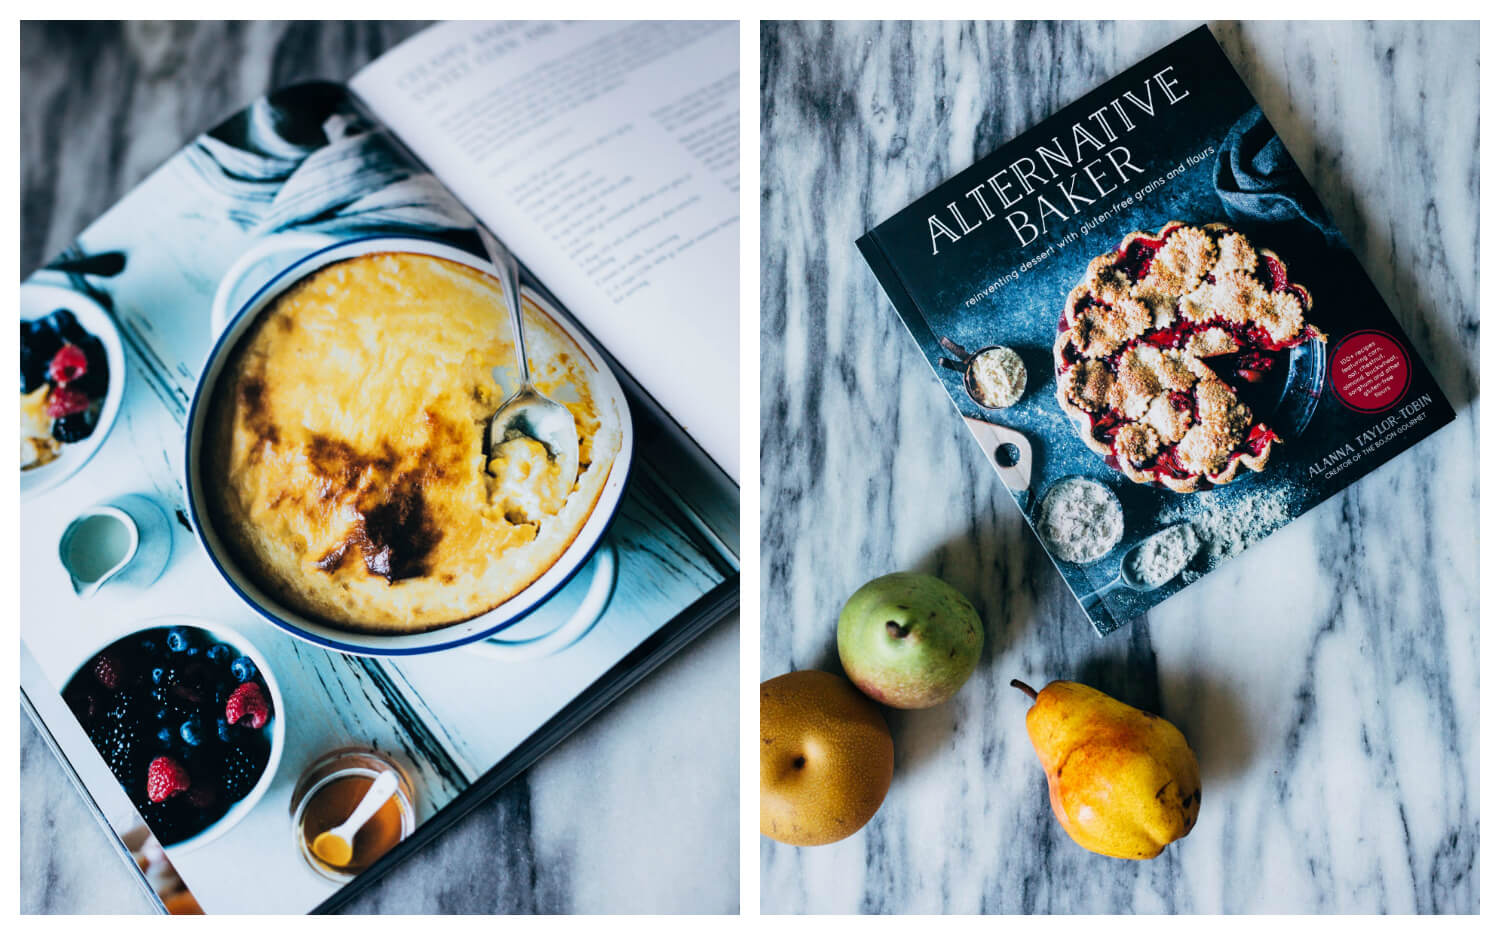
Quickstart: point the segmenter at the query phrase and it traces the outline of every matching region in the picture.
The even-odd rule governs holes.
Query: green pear
[[[854,684],[869,697],[891,707],[910,709],[933,707],[952,697],[974,672],[983,647],[983,628],[977,611],[961,593],[940,579],[925,574],[901,572],[881,576],[865,584],[850,597],[839,616],[837,632],[838,651],[844,670]]]

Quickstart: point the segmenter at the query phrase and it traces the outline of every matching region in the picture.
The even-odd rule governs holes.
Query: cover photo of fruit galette
[[[1477,909],[1477,480],[1473,416],[1477,303],[1477,46],[1463,24],[766,23],[763,32],[762,504],[763,599],[762,622],[761,803],[763,910],[778,912],[1148,912],[1473,911]]]
[[[738,123],[735,23],[445,23],[420,31],[343,83],[298,83],[260,98],[184,147],[21,285],[21,688],[27,709],[159,909],[174,913],[330,911],[350,901],[738,605],[735,343],[737,238],[737,165],[700,145],[713,126]],[[537,178],[576,172],[609,179],[608,191],[538,187]],[[709,867],[735,859],[732,821],[697,852]],[[564,236],[554,220],[570,210],[593,218],[590,234]],[[682,892],[659,910],[724,910]],[[557,108],[545,114],[501,103],[542,95]],[[497,885],[510,866],[474,859]],[[622,54],[649,45],[649,60]]]

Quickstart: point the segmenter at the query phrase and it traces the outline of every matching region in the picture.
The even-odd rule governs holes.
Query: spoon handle
[[[530,386],[529,366],[526,357],[518,263],[512,254],[491,235],[482,225],[476,231],[500,277],[504,286],[505,298],[510,318],[513,341],[515,346],[519,373],[522,386]]]
[[[1122,575],[1117,575],[1114,579],[1104,586],[1079,598],[1079,603],[1090,617],[1108,619],[1114,615],[1105,599],[1117,590],[1126,586]]]
[[[398,776],[393,770],[386,770],[375,779],[351,815],[340,825],[338,830],[344,832],[340,836],[350,839],[394,794],[398,785]]]

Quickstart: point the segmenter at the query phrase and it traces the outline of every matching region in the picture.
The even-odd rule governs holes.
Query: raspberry
[[[75,344],[67,343],[62,346],[51,359],[48,369],[48,378],[58,386],[64,386],[83,376],[88,371],[88,363],[86,353]]]
[[[235,689],[226,703],[225,718],[230,725],[236,724],[242,719],[248,718],[249,726],[257,729],[263,727],[269,721],[271,714],[270,705],[256,682],[245,682]]]
[[[148,768],[147,791],[149,800],[154,803],[160,803],[177,794],[188,790],[191,785],[190,778],[184,767],[170,757],[161,756],[152,760]]]
[[[88,396],[77,390],[67,387],[57,387],[48,396],[45,412],[49,418],[58,419],[89,409],[90,403]]]
[[[119,663],[109,655],[101,655],[96,660],[92,671],[95,678],[107,688],[113,690],[119,685],[122,673]]]

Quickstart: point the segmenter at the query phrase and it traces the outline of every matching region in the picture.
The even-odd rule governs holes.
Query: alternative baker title
[[[1117,190],[1120,184],[1144,173],[1121,140],[1137,128],[1142,117],[1154,118],[1161,107],[1175,105],[1189,96],[1167,66],[1146,80],[1140,93],[1126,91],[1072,126],[1070,145],[1057,136],[1034,149],[1035,155],[1019,157],[928,219],[933,254],[1000,216],[1023,247],[1047,232],[1048,220],[1067,221],[1091,204]]]

